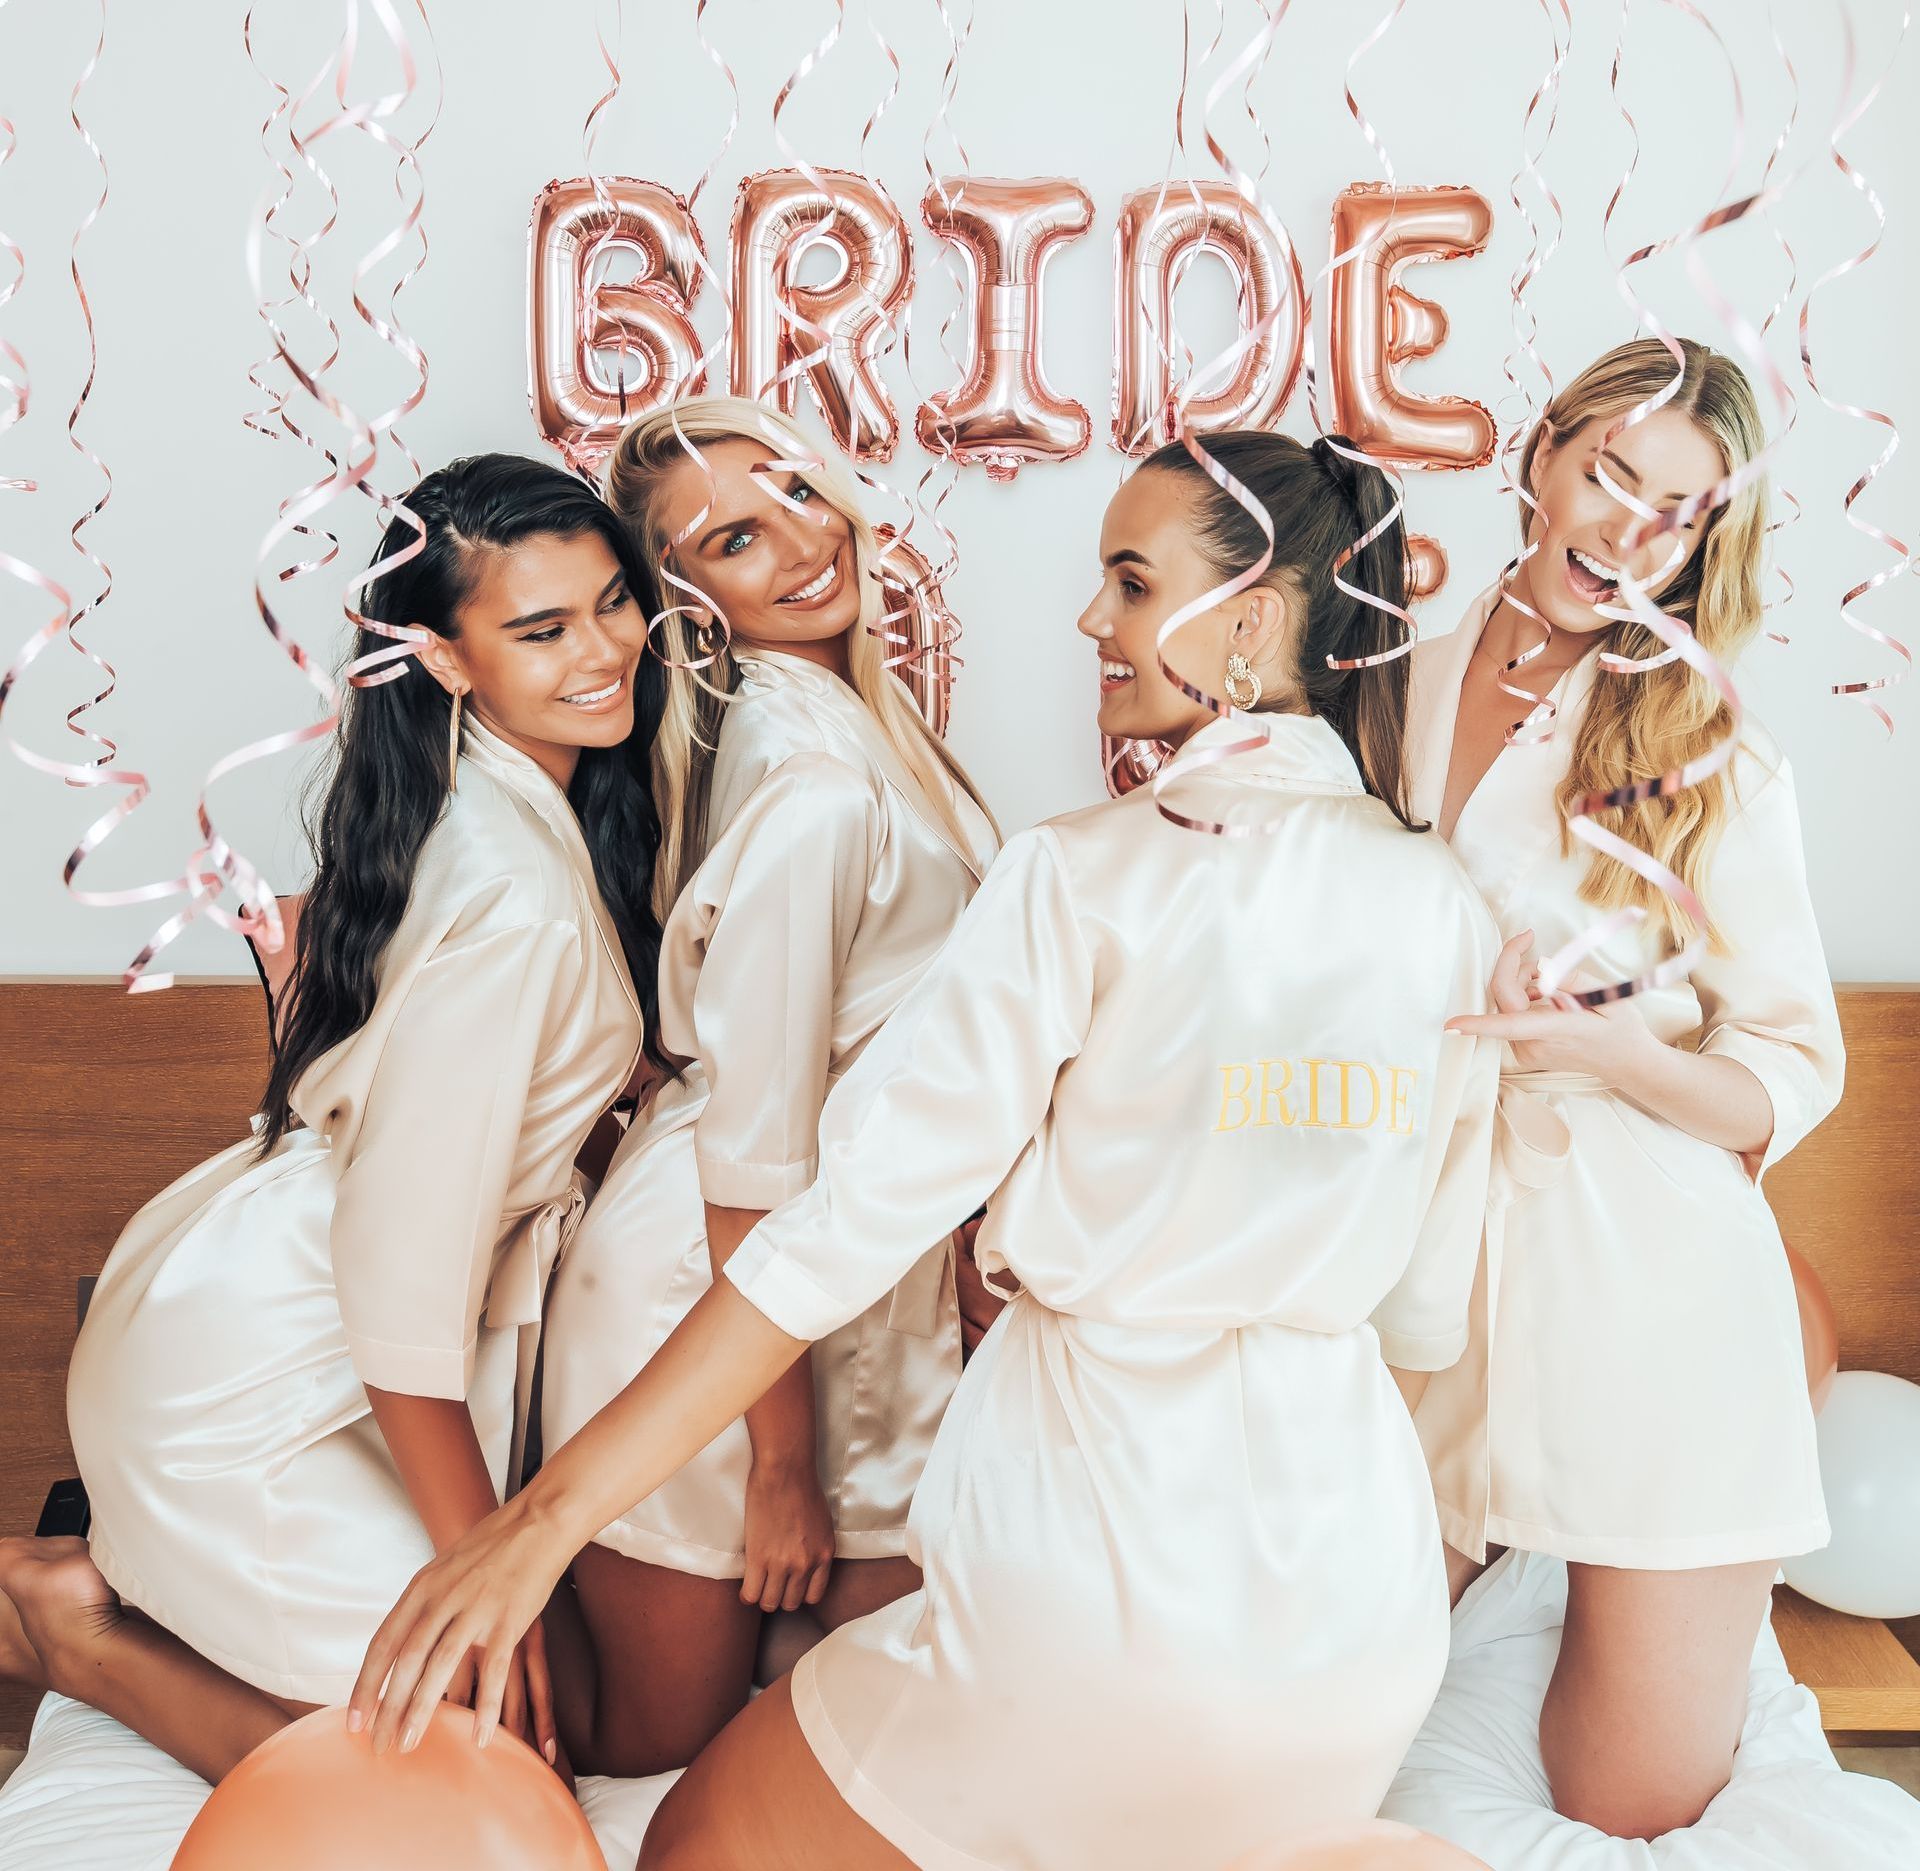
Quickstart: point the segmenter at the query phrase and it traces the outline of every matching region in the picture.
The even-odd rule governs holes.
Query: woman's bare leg
[[[781,1679],[735,1718],[672,1788],[649,1827],[639,1858],[639,1871],[833,1871],[912,1871],[912,1863],[847,1807],[802,1737],[792,1708],[789,1679]]]
[[[1569,1563],[1568,1603],[1561,1650],[1540,1717],[1542,1754],[1558,1812],[1616,1836],[1648,1839],[1694,1822],[1727,1783],[1745,1718],[1751,1658],[1777,1567],[1768,1561],[1675,1572],[1649,1572]]]
[[[762,1619],[758,1607],[741,1604],[739,1580],[704,1578],[641,1562],[597,1544],[577,1555],[572,1570],[580,1624],[574,1631],[549,1607],[549,1641],[558,1636],[560,1653],[554,1656],[556,1716],[563,1744],[576,1772],[638,1777],[685,1766],[747,1704]]]
[[[0,1538],[0,1589],[9,1607],[9,1617],[0,1620],[0,1658],[7,1674],[88,1704],[119,1721],[207,1780],[217,1782],[264,1740],[309,1708],[279,1700],[227,1673],[141,1614],[125,1608],[94,1566],[82,1538]],[[21,1669],[13,1632],[16,1626],[38,1670]]]
[[[825,1633],[920,1589],[923,1582],[920,1570],[911,1559],[901,1557],[838,1561],[831,1570],[825,1594],[812,1613]]]

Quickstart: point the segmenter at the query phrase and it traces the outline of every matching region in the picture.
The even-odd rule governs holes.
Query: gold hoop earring
[[[447,756],[447,779],[449,792],[457,791],[457,766],[461,735],[462,691],[455,690],[452,696]]]
[[[1256,706],[1262,693],[1262,681],[1243,654],[1234,651],[1227,659],[1224,687],[1229,702],[1237,709],[1250,710]]]

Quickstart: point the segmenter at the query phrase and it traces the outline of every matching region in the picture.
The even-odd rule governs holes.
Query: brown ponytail
[[[1289,435],[1241,429],[1206,437],[1204,448],[1264,506],[1274,530],[1273,561],[1263,583],[1288,592],[1304,609],[1295,676],[1310,713],[1328,720],[1352,753],[1367,789],[1411,829],[1426,830],[1412,818],[1404,743],[1409,677],[1407,657],[1361,669],[1331,669],[1328,660],[1353,661],[1393,647],[1405,634],[1397,618],[1342,591],[1333,581],[1334,562],[1354,541],[1373,529],[1393,506],[1392,488],[1380,468],[1345,459],[1331,443],[1349,446],[1342,437],[1323,438],[1308,448]],[[1240,503],[1214,483],[1181,444],[1156,450],[1141,466],[1182,477],[1192,488],[1198,519],[1197,549],[1223,581],[1255,562],[1266,546],[1263,533]],[[1398,607],[1406,605],[1405,531],[1398,519],[1341,569],[1342,582]]]

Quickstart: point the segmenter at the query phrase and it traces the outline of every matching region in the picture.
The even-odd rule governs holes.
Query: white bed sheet
[[[37,1712],[27,1754],[0,1792],[0,1871],[168,1871],[176,1848],[209,1792],[207,1783],[120,1724],[83,1705],[50,1694]],[[677,1774],[639,1780],[581,1779],[580,1800],[612,1871],[634,1871],[645,1828]]]
[[[1825,1740],[1814,1695],[1791,1679],[1769,1623],[1754,1650],[1747,1719],[1731,1782],[1695,1825],[1648,1842],[1616,1839],[1553,1813],[1538,1744],[1539,1711],[1558,1652],[1567,1591],[1564,1562],[1511,1552],[1471,1587],[1455,1613],[1451,1658],[1438,1698],[1391,1789],[1382,1813],[1452,1841],[1498,1871],[1920,1871],[1920,1803],[1890,1782],[1841,1770]]]

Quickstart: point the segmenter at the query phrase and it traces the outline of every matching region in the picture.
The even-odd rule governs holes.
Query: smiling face
[[[457,611],[458,635],[433,640],[420,658],[443,687],[462,692],[464,707],[566,786],[583,747],[615,747],[632,733],[634,722],[634,676],[646,644],[646,618],[609,543],[595,532],[572,536],[537,535],[505,548],[475,548],[468,595]]]
[[[793,470],[769,471],[768,464],[780,458],[768,445],[745,438],[728,438],[700,445],[712,482],[697,461],[685,460],[667,471],[657,495],[659,532],[670,541],[699,518],[694,534],[673,554],[674,569],[721,607],[740,650],[763,647],[790,651],[846,674],[846,635],[861,611],[857,558],[851,523]]]
[[[1629,552],[1625,543],[1639,518],[1600,484],[1597,471],[1610,419],[1595,417],[1561,438],[1543,442],[1533,460],[1532,491],[1541,511],[1530,517],[1529,540],[1544,542],[1515,577],[1519,595],[1556,629],[1585,635],[1610,628],[1614,620],[1598,614],[1595,605],[1615,606],[1621,571],[1651,585],[1655,599],[1672,585],[1703,542],[1711,516],[1702,513],[1676,533],[1650,538]],[[1727,471],[1718,443],[1688,415],[1664,409],[1619,434],[1605,449],[1605,468],[1615,482],[1647,504],[1666,512],[1713,486]],[[1677,539],[1683,552],[1664,570]]]
[[[1099,660],[1099,728],[1110,737],[1179,743],[1213,719],[1213,713],[1187,696],[1161,670],[1155,639],[1163,621],[1222,581],[1196,545],[1197,519],[1193,490],[1180,478],[1147,468],[1130,476],[1108,504],[1100,536],[1101,586],[1076,625],[1094,644]],[[1276,593],[1259,587],[1194,617],[1167,644],[1166,658],[1186,681],[1209,694],[1222,695],[1226,658],[1234,650],[1246,654],[1272,696],[1283,679],[1274,665],[1281,605]]]

